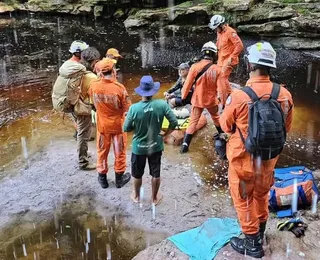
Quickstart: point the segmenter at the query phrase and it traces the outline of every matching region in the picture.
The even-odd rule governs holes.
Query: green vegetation
[[[289,3],[287,4],[294,3],[299,3],[300,1],[300,3],[304,1],[301,0],[280,0],[280,2],[285,3]]]
[[[301,8],[296,9],[298,13],[304,16],[305,16],[311,13],[310,10],[300,7]]]
[[[182,3],[178,5],[177,6],[177,7],[186,8],[192,7],[193,6],[193,2],[191,1],[187,1]]]
[[[6,4],[12,5],[20,3],[16,0],[4,0],[3,2]]]

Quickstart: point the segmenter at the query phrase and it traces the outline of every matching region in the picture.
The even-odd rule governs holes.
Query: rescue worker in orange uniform
[[[109,48],[111,49],[108,49],[106,54],[106,58],[112,59],[116,65],[118,63],[119,59],[121,59],[123,58],[120,54],[118,50],[114,48]],[[117,69],[116,67],[117,76],[117,80],[121,83],[123,82],[123,75],[118,67]]]
[[[127,137],[126,133],[123,132],[123,125],[126,114],[131,104],[128,94],[124,86],[116,81],[116,76],[115,63],[110,59],[106,58],[96,63],[95,70],[101,78],[100,80],[91,84],[89,91],[92,101],[97,112],[97,162],[98,180],[102,188],[107,188],[109,186],[106,175],[108,171],[108,156],[112,142],[115,156],[115,161],[114,166],[116,181],[116,187],[120,188],[130,181],[130,173],[125,173],[126,167],[126,159]]]
[[[224,105],[228,95],[226,96],[223,94],[228,92],[231,93],[231,87],[229,83],[229,78],[231,73],[233,69],[239,62],[239,56],[243,49],[243,44],[236,31],[227,24],[225,22],[225,18],[220,15],[214,15],[211,19],[209,24],[209,28],[217,32],[217,40],[216,44],[218,49],[218,66],[222,68],[223,77],[226,82],[225,86],[228,88],[228,91],[223,91],[218,89],[220,96],[221,103]]]
[[[114,63],[118,63],[117,62],[120,57],[121,59],[122,57],[117,49],[113,48],[109,48],[111,49],[108,49],[106,54],[106,58],[114,59],[116,62]]]
[[[221,69],[215,64],[217,51],[216,45],[212,42],[208,42],[203,45],[201,52],[202,56],[202,60],[192,65],[189,71],[189,73],[182,89],[182,100],[186,99],[192,87],[194,87],[194,92],[191,101],[192,106],[190,123],[185,135],[180,151],[182,153],[188,152],[189,146],[193,135],[196,130],[198,122],[204,109],[206,109],[210,114],[216,128],[219,133],[223,132],[220,126],[219,120],[218,109],[217,88],[226,89],[221,85],[225,84],[221,75]]]
[[[274,169],[278,159],[278,155],[274,159],[262,160],[253,156],[247,152],[243,141],[241,138],[241,134],[246,138],[248,134],[249,123],[249,106],[252,102],[249,96],[243,90],[234,90],[227,99],[225,108],[220,118],[220,124],[225,133],[231,134],[227,144],[227,156],[229,163],[228,178],[230,191],[242,230],[245,236],[244,239],[236,237],[232,238],[230,242],[232,246],[237,252],[258,258],[264,255],[262,244],[269,212],[268,207],[269,192],[274,180]],[[246,85],[252,89],[258,97],[265,95],[269,95],[273,89],[273,84],[270,80],[270,68],[276,68],[276,53],[272,47],[268,42],[260,42],[247,48],[248,54],[246,57],[248,70],[250,77]],[[290,92],[285,88],[280,85],[280,91],[277,99],[283,113],[286,133],[290,130],[292,122],[293,112],[293,101]]]

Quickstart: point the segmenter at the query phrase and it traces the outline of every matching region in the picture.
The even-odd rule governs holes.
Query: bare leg
[[[140,200],[140,191],[142,184],[142,179],[143,178],[139,179],[132,177],[133,181],[133,190],[131,196],[130,196],[132,200],[136,203],[138,203]]]
[[[152,181],[152,201],[155,205],[159,204],[159,203],[161,200],[163,196],[158,192],[159,190],[161,181],[160,178],[154,178],[153,176]]]

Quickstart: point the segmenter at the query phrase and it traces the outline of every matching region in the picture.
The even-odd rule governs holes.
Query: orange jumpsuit
[[[231,93],[231,87],[229,83],[229,77],[232,71],[233,67],[239,63],[239,56],[243,49],[243,44],[236,31],[227,24],[222,31],[217,33],[217,43],[216,43],[218,50],[218,67],[224,68],[222,75],[225,81],[226,81],[224,86],[228,87],[225,91],[218,89],[220,96],[221,102],[224,106],[227,96],[222,95],[227,92]],[[228,65],[228,62],[231,57],[232,61],[230,65]]]
[[[230,133],[231,136],[227,144],[227,157],[229,161],[229,166],[228,175],[230,192],[236,209],[243,233],[248,234],[254,234],[258,232],[260,223],[266,222],[269,214],[268,207],[269,191],[274,182],[273,173],[278,157],[267,161],[261,161],[251,158],[250,154],[246,152],[245,148],[240,136],[238,127],[245,138],[247,137],[248,123],[248,105],[251,101],[247,94],[240,90],[235,90],[229,97],[226,103],[225,109],[220,118],[221,127],[226,133]],[[285,116],[286,130],[290,131],[293,115],[293,101],[290,93],[286,88],[282,87],[278,98]],[[256,93],[259,97],[272,92],[272,83],[268,76],[252,77],[247,83]]]
[[[192,106],[191,117],[189,126],[186,131],[187,134],[193,134],[196,130],[198,122],[205,107],[210,114],[215,125],[216,126],[220,126],[219,120],[218,109],[217,89],[220,85],[224,84],[220,76],[221,70],[218,66],[214,64],[197,80],[191,102]],[[186,98],[190,90],[193,86],[194,81],[199,72],[211,61],[204,59],[199,62],[194,64],[190,69],[186,80],[182,89],[182,99]]]
[[[113,147],[115,158],[114,168],[116,173],[124,173],[126,166],[126,157],[127,137],[123,130],[124,117],[131,104],[127,91],[123,85],[114,80],[105,79],[101,79],[98,81],[91,83],[89,91],[92,101],[97,111],[97,167],[97,171],[102,174],[107,174],[108,168],[107,158],[110,150],[111,142],[113,143]]]

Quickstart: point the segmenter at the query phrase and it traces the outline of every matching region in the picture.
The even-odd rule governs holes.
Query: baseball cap
[[[181,68],[181,70],[184,69],[189,69],[190,67],[189,63],[182,63],[177,67],[175,68],[180,70]]]
[[[114,60],[109,58],[105,58],[101,60],[95,64],[95,66],[94,71],[97,72],[106,72],[110,71],[114,68],[115,64]]]
[[[114,48],[111,48],[107,50],[107,55],[112,55],[117,58],[122,58],[122,56],[120,55],[118,50]]]

